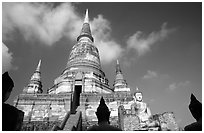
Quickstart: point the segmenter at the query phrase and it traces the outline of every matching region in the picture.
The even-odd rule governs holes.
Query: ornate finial
[[[89,23],[89,22],[88,9],[86,9],[85,20],[84,18],[84,23]]]
[[[40,58],[38,65],[36,69],[36,71],[40,71],[41,61],[41,60]]]
[[[117,58],[117,63],[119,66],[119,62]]]
[[[136,91],[139,91],[139,89],[136,85]]]
[[[116,65],[116,73],[122,73],[119,62],[119,60],[117,58]]]
[[[136,89],[135,93],[142,93],[136,85]]]
[[[138,87],[137,85],[136,87],[136,91],[135,92],[137,93],[141,92]]]

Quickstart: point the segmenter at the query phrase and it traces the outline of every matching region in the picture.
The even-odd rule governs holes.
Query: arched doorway
[[[82,72],[81,74],[80,72],[76,74],[75,81],[74,89],[73,94],[72,109],[72,111],[70,112],[75,113],[77,108],[80,104],[80,95],[82,91]]]

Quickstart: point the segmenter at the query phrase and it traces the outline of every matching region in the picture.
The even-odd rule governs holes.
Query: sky
[[[93,37],[95,41],[94,44],[99,50],[100,57],[102,68],[109,80],[109,85],[113,87],[115,75],[115,70],[116,60],[119,59],[122,71],[129,86],[133,92],[137,85],[143,93],[143,99],[149,106],[152,114],[161,113],[168,111],[174,112],[178,125],[182,127],[195,121],[188,109],[191,93],[193,93],[199,101],[202,101],[202,7],[201,3],[148,3],[150,2],[140,3],[136,2],[132,3],[104,3],[92,3],[90,2],[84,3],[7,3],[2,3],[2,74],[7,70],[14,81],[15,85],[10,97],[7,102],[12,105],[15,97],[21,93],[23,89],[28,83],[40,59],[42,60],[41,67],[41,76],[44,94],[52,86],[54,81],[62,72],[66,66],[72,46],[76,43],[76,39],[80,33],[86,9],[89,8],[89,18]]]

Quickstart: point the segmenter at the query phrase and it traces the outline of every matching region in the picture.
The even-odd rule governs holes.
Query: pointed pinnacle
[[[86,9],[86,13],[84,21],[84,23],[89,23],[89,22],[88,9]]]
[[[136,85],[136,91],[139,91],[139,89]]]
[[[102,96],[100,100],[100,105],[104,105],[105,103],[103,96]]]
[[[36,69],[36,71],[40,71],[41,61],[41,60],[40,58],[38,65]]]
[[[194,101],[192,100],[197,100],[195,96],[193,96],[195,95],[191,93],[191,100]]]
[[[116,65],[116,73],[118,73],[118,72],[122,73],[119,62],[119,60],[117,58]]]
[[[117,63],[119,66],[119,62],[117,58]]]

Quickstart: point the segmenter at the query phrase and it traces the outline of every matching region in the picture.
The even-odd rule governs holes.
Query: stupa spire
[[[89,20],[88,9],[86,9],[85,20],[84,18],[84,23],[89,23]]]
[[[116,75],[118,73],[122,73],[119,62],[119,60],[117,58],[116,65]]]
[[[40,58],[38,65],[36,69],[36,71],[40,72],[41,60]]]
[[[114,87],[114,91],[130,91],[130,90],[127,86],[127,84],[123,76],[122,71],[120,67],[119,61],[117,58],[116,63],[116,75],[115,80],[113,85]]]
[[[80,35],[78,36],[77,41],[78,41],[83,37],[88,37],[93,43],[94,40],[92,36],[90,27],[89,20],[88,9],[86,9],[86,12],[83,25],[81,31]]]
[[[36,94],[37,93],[42,93],[42,88],[41,75],[40,68],[41,64],[41,60],[39,60],[39,62],[35,71],[31,77],[29,84],[25,88],[23,91],[26,93]]]
[[[40,81],[41,79],[40,68],[41,64],[41,60],[39,60],[39,62],[35,71],[31,78],[31,80],[36,80]]]

